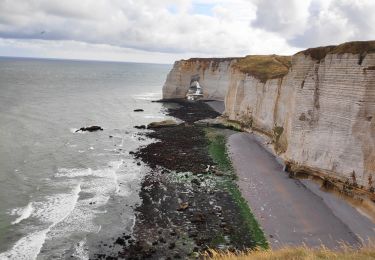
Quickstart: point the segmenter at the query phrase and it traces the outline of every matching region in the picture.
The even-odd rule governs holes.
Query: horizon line
[[[0,59],[4,58],[11,59],[28,59],[33,60],[31,59],[37,60],[41,60],[60,61],[67,61],[86,62],[93,62],[112,63],[133,63],[142,64],[161,65],[173,65],[173,63],[165,63],[147,62],[127,61],[106,60],[87,59],[83,59],[63,58],[43,57],[25,56],[4,56],[0,55]]]

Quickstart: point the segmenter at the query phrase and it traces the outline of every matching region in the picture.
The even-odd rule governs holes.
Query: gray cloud
[[[252,23],[253,26],[277,33],[280,37],[284,37],[290,45],[303,48],[319,45],[337,44],[345,41],[358,40],[369,40],[374,38],[374,31],[375,17],[373,14],[375,11],[375,2],[370,0],[308,0],[304,1],[292,0],[263,0],[257,1],[257,17]]]
[[[309,25],[303,32],[292,37],[289,41],[292,45],[300,47],[305,47],[313,45],[317,45],[338,44],[345,41],[364,40],[373,40],[375,31],[373,27],[375,23],[375,18],[373,14],[375,9],[375,2],[371,1],[345,1],[333,0],[326,7],[321,9],[318,13],[313,13],[308,17]]]
[[[108,55],[110,45],[117,54],[122,47],[127,54],[130,49],[153,53],[170,53],[177,57],[184,57],[187,53],[199,56],[233,56],[258,53],[262,54],[271,53],[291,54],[300,48],[335,43],[348,40],[367,39],[374,35],[373,27],[375,6],[373,0],[139,0],[135,1],[131,0],[24,0],[18,1],[0,0],[0,38],[22,40],[22,49],[28,40],[36,51],[35,43],[48,48],[48,42],[62,42],[61,49],[79,46],[67,42],[79,42],[91,45],[92,49],[104,50],[94,46],[106,45],[105,51]],[[213,9],[193,13],[200,4]],[[83,53],[85,48],[76,47]],[[57,49],[51,47],[56,54]]]
[[[252,43],[260,41],[254,37],[260,37],[269,42],[269,47],[279,45],[279,52],[288,48],[285,41],[267,32],[255,31],[248,26],[252,17],[248,15],[255,12],[255,7],[251,2],[244,0],[224,1],[200,1],[196,3],[205,3],[212,7],[211,15],[198,15],[191,12],[195,2],[184,0],[175,1],[169,0],[150,1],[142,0],[135,1],[129,0],[72,0],[58,1],[44,0],[14,1],[0,0],[0,37],[16,39],[73,40],[96,44],[107,44],[127,48],[133,48],[142,50],[181,53],[189,52],[226,54],[230,51],[234,55],[244,51],[251,52],[260,49]],[[264,51],[271,51],[267,44],[262,43]],[[168,10],[172,4],[177,11],[173,13]],[[226,10],[225,16],[221,11]]]
[[[260,0],[255,2],[257,6],[256,19],[252,23],[253,26],[278,33],[287,36],[294,34],[296,31],[303,30],[306,25],[309,14],[309,8],[311,1],[307,0],[302,1],[300,0]]]

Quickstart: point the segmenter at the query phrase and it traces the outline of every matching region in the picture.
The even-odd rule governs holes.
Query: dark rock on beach
[[[144,112],[144,110],[142,109],[135,109],[132,111],[137,112]]]
[[[161,128],[166,127],[174,127],[180,125],[179,123],[173,120],[165,120],[158,122],[154,122],[150,123],[147,127],[149,129]]]

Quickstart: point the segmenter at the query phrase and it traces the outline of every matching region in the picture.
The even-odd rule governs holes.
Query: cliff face
[[[232,66],[236,60],[236,58],[226,58],[224,59],[194,59],[177,61],[168,75],[165,83],[163,87],[163,99],[180,98],[184,98],[188,90],[190,83],[192,77],[198,75],[200,84],[204,89],[204,99],[212,99],[223,100],[227,92],[230,81]]]
[[[287,57],[269,56],[268,60],[259,60],[259,56],[247,56],[248,62],[243,58],[221,60],[197,59],[177,62],[168,76],[167,81],[163,89],[164,98],[184,97],[188,88],[191,76],[198,73],[201,77],[200,82],[206,98],[225,100],[225,114],[229,119],[241,122],[244,126],[266,134],[273,140],[275,151],[285,160],[292,163],[294,167],[306,171],[333,176],[344,181],[348,179],[366,187],[373,186],[375,170],[375,42],[359,42],[305,50],[292,56],[290,64]],[[273,68],[269,72],[266,68]]]

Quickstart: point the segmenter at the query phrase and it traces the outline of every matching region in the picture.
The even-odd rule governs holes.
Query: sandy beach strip
[[[257,136],[247,133],[237,133],[228,138],[228,150],[238,177],[238,184],[243,196],[248,202],[254,214],[260,223],[272,248],[278,248],[287,245],[306,245],[310,247],[316,247],[322,245],[332,249],[340,247],[342,242],[352,245],[361,245],[361,239],[375,238],[374,225],[369,219],[362,215],[355,209],[334,195],[320,191],[317,185],[308,180],[299,180],[289,178],[287,173],[283,171],[283,167],[270,152],[265,150]]]

